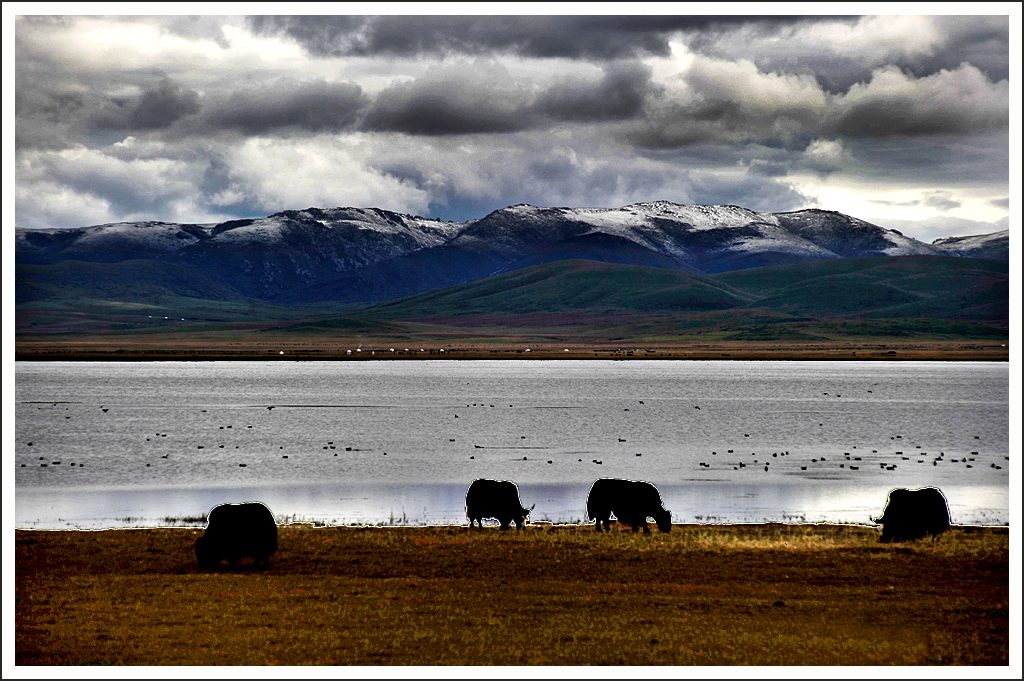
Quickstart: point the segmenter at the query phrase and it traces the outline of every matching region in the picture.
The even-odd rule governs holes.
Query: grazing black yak
[[[587,511],[589,519],[596,519],[596,531],[601,532],[603,522],[605,531],[610,530],[610,516],[614,515],[617,520],[631,526],[634,532],[641,528],[646,533],[650,533],[647,518],[653,517],[660,531],[668,533],[671,529],[671,513],[664,508],[659,491],[650,482],[607,478],[601,478],[593,484],[587,499]]]
[[[482,518],[494,518],[498,520],[502,530],[507,530],[513,521],[519,529],[524,529],[526,519],[533,507],[526,509],[521,503],[517,486],[513,482],[484,479],[477,479],[471,483],[466,496],[466,512],[472,528],[475,520],[477,526],[482,527]]]
[[[882,516],[872,521],[882,525],[881,542],[902,541],[919,539],[931,535],[933,539],[950,528],[951,522],[947,500],[941,491],[933,486],[919,489],[893,489],[890,493]]]
[[[252,557],[257,567],[270,568],[270,556],[277,550],[277,524],[269,508],[258,501],[249,503],[223,504],[214,507],[209,514],[205,534],[195,542],[195,554],[200,568],[213,568],[225,559],[233,566],[244,557]]]

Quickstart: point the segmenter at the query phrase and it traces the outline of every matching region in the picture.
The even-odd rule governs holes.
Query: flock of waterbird
[[[858,474],[872,470],[891,472],[901,468],[940,467],[957,466],[964,470],[985,467],[1001,471],[1009,457],[1004,455],[1000,461],[995,454],[983,455],[980,450],[948,455],[942,448],[938,451],[904,439],[902,433],[888,436],[893,445],[885,450],[878,448],[867,449],[852,445],[840,451],[807,455],[786,450],[760,451],[737,447],[712,450],[696,464],[697,471],[728,471],[757,470],[809,477]],[[173,452],[165,452],[156,459],[147,460],[146,443],[158,442],[170,436],[169,432],[156,431],[146,435],[140,445],[140,463],[147,468],[170,458]],[[37,456],[35,463],[38,467],[55,470],[61,467],[68,469],[84,468],[86,463],[71,461],[66,463],[52,453]],[[523,441],[536,436],[520,435],[518,443],[501,445],[472,444],[472,450],[544,450],[548,447],[523,445]],[[76,414],[71,407],[90,408],[84,403],[57,402],[36,404],[38,409],[51,408],[67,422]],[[183,447],[180,456],[191,446],[196,450],[241,450],[243,446],[226,441],[195,443],[194,436],[186,436],[194,442]],[[338,458],[339,453],[377,452],[373,449],[338,444],[333,440],[324,440],[320,448]],[[217,431],[255,430],[253,423],[240,424],[221,424]],[[553,466],[558,458],[531,457],[527,454],[513,460],[540,462]],[[495,409],[500,407],[490,402],[465,403],[465,409]],[[588,462],[579,456],[575,462],[600,466],[605,464],[603,459],[593,458]],[[237,460],[229,464],[246,469],[254,460]],[[25,450],[40,451],[34,440],[24,441]],[[284,452],[286,445],[281,443],[278,447],[281,460],[289,460],[291,455]],[[279,405],[253,405],[271,414]],[[108,414],[112,408],[102,403],[98,407],[102,414]],[[643,457],[643,452],[630,451],[623,456]],[[824,392],[822,397],[841,398],[841,394]],[[617,437],[615,446],[627,444],[627,438]],[[23,458],[19,465],[25,469],[31,464]],[[637,400],[633,406],[646,406],[645,400]],[[476,461],[476,453],[470,453],[467,459]],[[453,412],[453,418],[461,418],[458,409]],[[448,443],[456,443],[456,437],[447,437]],[[291,407],[316,406],[312,405],[283,405]],[[380,455],[388,457],[388,451],[380,451]],[[701,406],[694,403],[693,408],[700,411]],[[751,433],[743,433],[743,438],[749,438]],[[631,407],[623,407],[624,412],[629,412]],[[506,408],[515,408],[511,402]]]

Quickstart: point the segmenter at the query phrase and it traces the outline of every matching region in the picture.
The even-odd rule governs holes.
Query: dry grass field
[[[268,572],[246,566],[201,572],[194,563],[193,544],[201,529],[15,532],[15,663],[25,665],[1009,665],[1009,533],[999,528],[954,528],[939,540],[882,545],[874,528],[854,526],[770,525],[676,526],[670,534],[595,533],[592,527],[531,525],[523,532],[457,527],[383,528],[280,526],[278,551]]]

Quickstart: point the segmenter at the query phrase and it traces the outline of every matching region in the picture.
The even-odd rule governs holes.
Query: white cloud
[[[790,53],[814,53],[838,54],[847,57],[854,56],[863,63],[877,65],[902,57],[932,54],[945,41],[944,32],[940,28],[936,17],[887,15],[861,17],[853,24],[835,21],[812,22],[796,26],[783,47]]]
[[[32,183],[19,183],[15,190],[15,197],[17,209],[16,227],[39,228],[64,227],[75,227],[113,222],[121,218],[111,210],[110,203],[103,198],[89,193],[75,191],[66,186],[46,181]]]
[[[151,158],[123,158],[101,150],[78,146],[72,148],[54,151],[47,150],[24,152],[17,161],[19,226],[74,226],[129,219],[194,219],[193,215],[181,215],[181,208],[194,204],[196,180],[202,173],[202,166],[196,162],[163,157]],[[79,214],[73,210],[76,203],[82,208]],[[111,151],[124,152],[124,146]]]
[[[312,57],[295,43],[281,37],[253,34],[244,25],[244,17],[218,17],[220,28],[219,35],[209,26],[193,35],[168,29],[162,17],[131,16],[119,17],[79,16],[43,22],[18,17],[17,46],[19,61],[45,63],[47,71],[65,73],[100,86],[109,93],[119,88],[118,79],[156,73],[169,75],[175,80],[202,93],[251,84],[274,78],[345,80],[343,60]]]
[[[812,76],[803,74],[763,72],[750,60],[729,61],[699,57],[694,59],[684,77],[691,95],[711,104],[719,102],[734,104],[747,114],[755,116],[783,116],[792,115],[804,118],[821,113],[827,104],[826,95]]]
[[[814,74],[836,91],[844,91],[852,84],[865,80],[873,69],[894,64],[924,75],[942,68],[953,68],[963,61],[970,61],[993,73],[1005,74],[1007,53],[1008,21],[1006,16],[919,16],[891,15],[864,16],[851,20],[847,17],[827,18],[779,26],[769,30],[755,23],[736,26],[730,30],[712,34],[696,33],[687,37],[690,47],[705,54],[731,60],[751,59],[763,70],[781,70]]]
[[[852,161],[852,156],[839,140],[819,139],[814,139],[803,152],[803,158],[808,166],[822,172],[829,172],[839,170],[843,168]]]
[[[319,136],[301,139],[250,138],[240,145],[224,152],[233,195],[243,195],[250,204],[270,212],[304,207],[365,206],[383,207],[400,212],[423,212],[429,203],[429,197],[424,190],[373,167],[365,148],[339,137]]]

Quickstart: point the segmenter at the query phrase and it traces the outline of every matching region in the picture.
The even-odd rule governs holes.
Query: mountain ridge
[[[214,283],[258,300],[288,304],[315,302],[374,303],[511,272],[524,267],[561,260],[584,259],[705,274],[803,262],[879,256],[911,256],[971,257],[997,253],[1009,234],[979,235],[966,242],[926,244],[898,232],[838,212],[819,209],[766,213],[732,205],[681,204],[653,200],[615,208],[540,207],[522,203],[497,209],[478,219],[454,222],[372,208],[337,207],[279,211],[263,218],[247,218],[214,223],[125,222],[55,230],[16,230],[16,264],[35,267],[21,270],[29,285],[19,301],[59,295],[53,286],[40,286],[48,267],[62,263],[62,280],[73,281],[75,262],[112,263],[141,260],[183,267],[209,279],[203,290],[216,290]],[[168,278],[171,293],[189,295],[189,289]],[[122,268],[127,278],[143,267]],[[148,283],[155,281],[152,268],[145,268]],[[130,282],[123,282],[118,291],[131,290]]]

